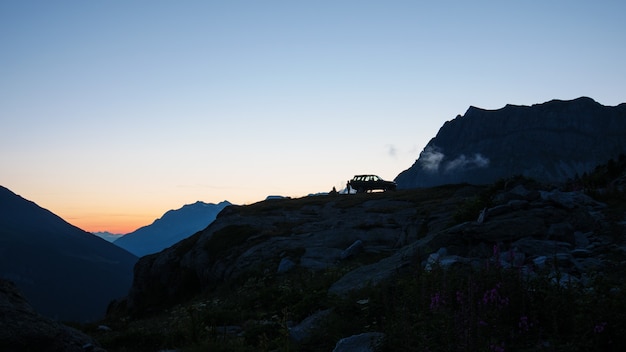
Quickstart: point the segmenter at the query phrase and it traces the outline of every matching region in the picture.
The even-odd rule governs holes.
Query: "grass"
[[[622,313],[626,307],[623,284],[618,282],[612,291],[602,290],[597,283],[590,288],[572,284],[567,286],[555,285],[550,274],[546,272],[531,277],[518,271],[492,267],[478,270],[459,268],[447,270],[439,268],[429,272],[421,272],[414,277],[401,279],[391,290],[391,297],[382,299],[387,304],[391,304],[385,311],[393,317],[387,331],[387,350],[407,350],[407,346],[416,351],[600,351],[617,350],[624,341],[625,318]]]
[[[626,287],[620,276],[607,276],[597,273],[586,287],[576,283],[555,285],[556,272],[548,270],[530,273],[515,268],[506,270],[488,261],[482,267],[456,266],[448,268],[436,267],[427,272],[418,266],[394,280],[375,287],[369,287],[342,299],[326,295],[328,287],[346,272],[360,264],[351,262],[344,267],[315,273],[299,269],[286,275],[269,274],[264,268],[259,268],[185,304],[176,306],[157,315],[139,320],[123,319],[108,323],[114,332],[90,331],[108,351],[149,351],[172,348],[188,351],[212,350],[219,351],[329,351],[340,338],[368,331],[380,331],[387,335],[383,349],[391,351],[617,351],[626,341]],[[288,328],[315,312],[332,307],[332,312],[310,339],[297,344],[289,339]],[[227,326],[239,326],[244,332],[239,334],[224,332]]]

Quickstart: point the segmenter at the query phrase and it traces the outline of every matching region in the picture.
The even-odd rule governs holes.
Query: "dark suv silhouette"
[[[348,185],[351,189],[355,189],[357,193],[361,193],[370,191],[374,190],[391,191],[395,191],[397,186],[395,182],[383,180],[383,179],[375,175],[355,175],[352,180],[348,181]]]

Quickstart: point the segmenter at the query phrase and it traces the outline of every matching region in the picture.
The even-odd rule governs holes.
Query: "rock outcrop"
[[[626,254],[626,248],[622,242],[626,228],[622,228],[622,234],[611,232],[607,228],[601,211],[606,206],[578,192],[564,192],[554,190],[541,192],[540,198],[534,198],[507,200],[515,196],[510,192],[503,191],[496,196],[501,202],[485,210],[486,215],[482,222],[469,221],[429,234],[423,238],[404,247],[395,254],[376,263],[353,270],[330,287],[329,292],[341,296],[370,285],[375,285],[391,278],[401,269],[408,266],[417,258],[422,258],[421,265],[428,270],[431,266],[470,265],[483,267],[487,264],[505,267],[515,267],[530,272],[549,267],[573,280],[587,280],[589,273],[604,269],[607,263],[604,259],[611,253]],[[620,238],[619,243],[615,243],[615,238]]]
[[[65,352],[83,352],[88,351],[105,352],[92,338],[77,330],[42,316],[35,312],[14,284],[8,281],[0,279],[0,328],[0,350],[7,352],[36,351]]]
[[[413,166],[399,174],[395,180],[400,188],[429,187],[444,184],[460,183],[487,184],[502,178],[522,175],[546,182],[559,182],[590,171],[597,165],[626,152],[626,103],[611,107],[602,105],[589,98],[584,97],[569,101],[555,100],[531,106],[507,105],[499,110],[486,110],[470,106],[465,114],[445,123],[434,138],[426,146]]]

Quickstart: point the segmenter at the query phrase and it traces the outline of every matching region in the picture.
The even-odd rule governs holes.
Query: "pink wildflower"
[[[604,331],[607,324],[606,322],[602,322],[597,324],[596,324],[594,328],[594,333],[598,334],[603,332]]]

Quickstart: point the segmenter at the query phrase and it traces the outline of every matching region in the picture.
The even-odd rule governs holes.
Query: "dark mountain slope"
[[[98,237],[73,226],[49,211],[13,193],[4,187],[0,187],[0,277],[14,281],[37,311],[50,317],[64,320],[83,321],[97,319],[104,315],[107,306],[110,301],[126,294],[132,282],[132,271],[137,257],[118,247]]]
[[[626,103],[611,107],[602,105],[589,98],[583,97],[569,101],[554,100],[531,106],[508,105],[499,110],[485,110],[471,106],[465,114],[445,123],[434,138],[428,143],[413,166],[399,174],[395,180],[400,188],[427,187],[444,184],[466,182],[481,184],[491,183],[500,178],[522,175],[546,182],[560,182],[592,170],[597,165],[626,152]]]

